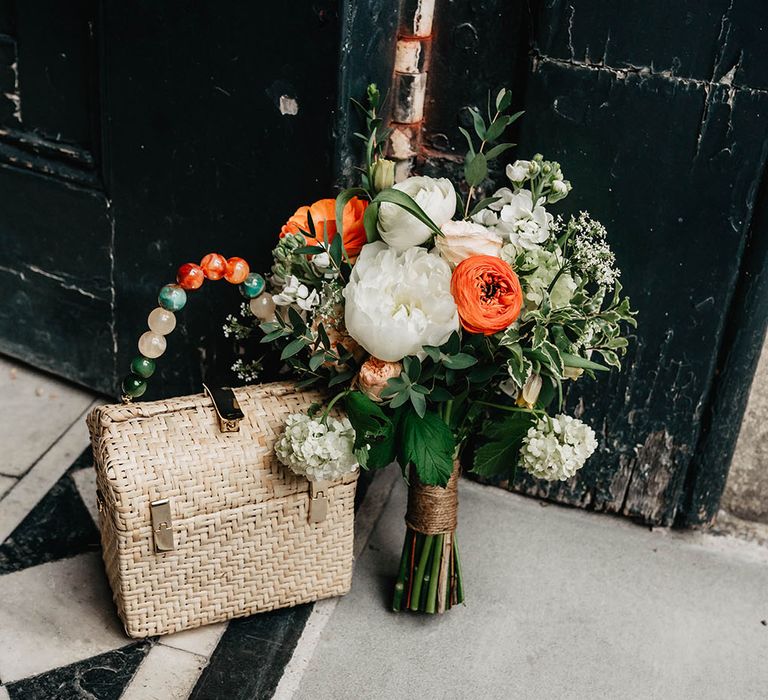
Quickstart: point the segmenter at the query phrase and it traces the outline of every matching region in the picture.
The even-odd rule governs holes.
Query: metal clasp
[[[204,391],[212,400],[217,416],[221,433],[239,432],[239,422],[243,419],[244,415],[241,409],[232,389],[228,387],[214,388],[209,387],[203,383]]]
[[[151,502],[150,506],[151,510],[151,519],[154,538],[155,551],[160,552],[173,551],[175,548],[172,518],[169,499],[162,499]]]
[[[327,518],[328,508],[328,501],[327,492],[331,484],[329,481],[318,481],[310,480],[310,500],[309,517],[308,519],[310,523],[317,523],[322,522]]]

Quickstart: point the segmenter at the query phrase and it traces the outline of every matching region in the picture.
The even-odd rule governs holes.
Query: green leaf
[[[472,116],[474,128],[477,135],[483,141],[486,137],[486,130],[485,123],[480,113],[477,109],[470,107],[468,110]]]
[[[474,146],[471,135],[469,133],[464,127],[458,126],[459,130],[464,136],[466,140],[468,145],[468,150],[473,156],[475,152]]]
[[[499,116],[489,127],[486,133],[486,140],[489,142],[493,142],[501,136],[504,131],[511,122],[511,117],[507,116]]]
[[[302,246],[291,251],[296,254],[312,255],[324,252],[325,248],[322,246]]]
[[[435,362],[439,362],[441,355],[440,348],[436,346],[423,346],[422,349],[426,354],[429,357]]]
[[[570,353],[561,352],[562,359],[565,366],[570,367],[595,370],[596,371],[610,371],[609,367],[603,365]]]
[[[446,486],[453,469],[454,439],[451,430],[436,413],[427,411],[422,418],[413,410],[409,410],[403,416],[399,432],[401,437],[398,458],[401,466],[413,464],[421,482],[427,485]]]
[[[332,387],[342,383],[349,380],[356,374],[352,371],[348,370],[337,374],[328,381],[328,387]]]
[[[311,208],[307,208],[307,223],[309,231],[308,232],[312,238],[317,238],[316,230],[314,224],[313,218],[311,214]]]
[[[373,202],[395,204],[407,211],[420,221],[426,225],[437,235],[442,235],[441,231],[431,219],[413,199],[407,193],[391,188],[380,191],[376,196]]]
[[[361,188],[348,188],[339,193],[335,201],[335,214],[337,234],[343,234],[343,211],[348,202],[355,197],[367,198],[367,192]]]
[[[322,378],[318,376],[314,376],[309,378],[301,380],[296,383],[296,388],[300,390],[310,387]]]
[[[512,99],[512,95],[511,91],[507,90],[506,88],[502,88],[497,95],[495,102],[497,111],[502,112],[509,108],[511,104]]]
[[[414,387],[409,392],[410,400],[413,407],[419,417],[423,418],[426,412],[426,397],[421,393],[416,391]]]
[[[507,150],[517,145],[513,143],[503,143],[495,146],[488,150],[486,154],[486,157],[488,161],[492,160],[496,158]]]
[[[453,355],[445,356],[442,361],[445,366],[451,369],[458,370],[465,369],[474,365],[477,364],[477,359],[471,355],[464,353],[460,353]]]
[[[488,197],[481,200],[474,206],[470,213],[470,217],[475,215],[495,202],[500,200],[502,198],[497,196]]]
[[[355,430],[355,445],[356,449],[366,444],[373,443],[386,439],[392,433],[393,425],[391,421],[378,405],[360,391],[351,391],[344,398],[346,414]]]
[[[446,354],[457,354],[460,350],[460,345],[461,339],[457,331],[453,331],[447,341],[439,348]]]
[[[377,226],[377,221],[379,209],[379,202],[373,202],[366,208],[363,219],[364,228],[366,233],[367,242],[375,242],[379,237]]]
[[[310,357],[308,365],[311,371],[317,370],[326,360],[325,356],[325,352],[321,351],[314,354]]]
[[[502,419],[489,420],[484,424],[482,432],[487,441],[475,451],[474,461],[472,472],[484,477],[511,476],[515,469],[519,450],[524,436],[535,420],[535,414],[526,412],[506,413]]]
[[[412,382],[418,381],[421,373],[421,364],[418,358],[414,356],[407,356],[403,358],[403,368],[408,379]]]
[[[475,187],[479,185],[486,177],[488,173],[487,160],[485,155],[481,153],[477,153],[466,160],[464,171],[466,181],[470,186]]]
[[[337,267],[340,267],[342,260],[343,237],[340,235],[335,235],[331,243],[329,249],[329,256]]]
[[[304,338],[296,338],[287,344],[281,353],[280,357],[281,361],[287,359],[295,355],[305,347],[307,343]]]

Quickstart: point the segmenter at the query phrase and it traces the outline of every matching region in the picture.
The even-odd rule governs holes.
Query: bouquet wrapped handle
[[[187,293],[199,289],[206,280],[216,281],[223,279],[238,287],[243,297],[249,300],[251,310],[258,318],[267,319],[273,315],[275,306],[271,295],[265,294],[266,282],[262,275],[250,271],[249,265],[243,258],[237,257],[226,258],[218,253],[209,253],[202,258],[199,264],[186,262],[177,271],[176,282],[164,285],[158,293],[158,306],[148,315],[148,330],[141,335],[138,342],[139,355],[133,358],[129,374],[122,379],[120,396],[125,403],[142,396],[147,388],[147,380],[155,373],[156,365],[155,360],[165,352],[167,344],[166,338],[176,327],[176,313],[185,307],[187,300]]]

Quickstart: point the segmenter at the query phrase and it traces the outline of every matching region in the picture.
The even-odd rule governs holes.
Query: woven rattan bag
[[[304,411],[319,398],[314,393],[298,392],[288,383],[275,383],[232,390],[243,416],[234,430],[226,430],[212,397],[206,393],[164,401],[107,405],[93,409],[88,418],[96,469],[103,555],[117,610],[129,636],[142,637],[165,634],[210,623],[347,593],[351,580],[353,541],[353,510],[357,473],[336,482],[313,484],[278,463],[272,448],[288,413]]]

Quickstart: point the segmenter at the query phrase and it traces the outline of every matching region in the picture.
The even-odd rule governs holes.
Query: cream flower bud
[[[400,376],[402,369],[402,364],[399,362],[390,362],[379,359],[375,357],[369,357],[361,367],[358,374],[357,381],[358,389],[375,402],[381,402],[381,393],[386,386],[388,380]]]
[[[479,224],[468,221],[450,221],[441,226],[442,236],[436,236],[435,244],[438,252],[453,268],[465,259],[475,255],[487,255],[499,257],[503,241],[499,234]]]
[[[395,177],[395,163],[387,159],[378,159],[374,165],[373,170],[373,183],[374,189],[378,192],[393,186]]]
[[[529,408],[533,408],[537,401],[542,387],[543,382],[541,376],[534,373],[529,376],[520,393],[517,399],[517,405]]]

